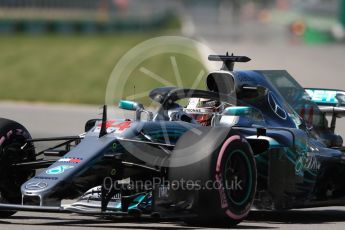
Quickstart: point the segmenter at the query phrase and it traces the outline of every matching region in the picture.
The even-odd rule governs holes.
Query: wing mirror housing
[[[250,114],[252,111],[253,113],[253,109],[249,107],[243,106],[239,107],[229,107],[224,109],[223,115],[230,116],[242,116]]]
[[[125,100],[121,100],[119,103],[119,108],[122,109],[132,111],[136,111],[136,110],[144,108],[143,107],[143,105],[139,103],[132,101]]]
[[[267,88],[266,88],[262,86],[255,86],[247,85],[243,85],[242,87],[242,91],[250,92],[254,92],[259,94],[260,95],[266,94],[267,92]]]
[[[121,109],[132,111],[135,111],[136,113],[136,121],[140,121],[141,119],[141,115],[142,113],[146,113],[149,121],[150,121],[153,119],[153,115],[152,112],[145,110],[144,106],[141,104],[137,102],[126,100],[120,100],[118,107]]]
[[[237,97],[240,99],[245,98],[250,99],[259,98],[263,96],[267,95],[268,89],[262,86],[243,85],[242,85],[237,93]]]

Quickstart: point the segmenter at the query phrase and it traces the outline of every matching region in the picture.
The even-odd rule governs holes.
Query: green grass
[[[0,100],[40,101],[45,102],[82,103],[93,104],[103,104],[105,100],[105,91],[108,79],[118,60],[129,50],[141,42],[157,35],[150,33],[126,33],[116,35],[91,35],[87,36],[73,35],[68,36],[48,35],[31,36],[25,35],[0,36]],[[117,96],[126,98],[135,92],[131,89],[136,88],[135,94],[140,93],[161,85],[163,85],[135,70],[126,84],[126,93]],[[174,74],[170,60],[170,54],[160,55],[143,62],[137,69],[143,66],[151,71],[161,75],[168,80],[174,81]],[[174,54],[178,64],[184,83],[190,84],[202,68],[201,64],[179,54]],[[147,99],[136,98],[147,103]]]

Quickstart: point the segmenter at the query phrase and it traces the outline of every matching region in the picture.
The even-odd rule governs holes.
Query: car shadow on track
[[[178,220],[154,220],[150,218],[142,218],[138,219],[130,217],[112,218],[106,218],[88,217],[76,215],[60,216],[48,216],[22,215],[18,214],[8,219],[0,220],[0,224],[35,226],[41,226],[54,227],[54,226],[83,228],[87,227],[91,227],[95,229],[140,229],[144,230],[149,229],[157,230],[161,229],[166,230],[189,229],[203,229],[200,227],[191,227]],[[237,229],[275,229],[280,227],[274,224],[325,224],[333,222],[345,222],[345,211],[333,210],[294,210],[292,211],[277,212],[267,211],[252,211],[246,220],[234,228]]]
[[[138,219],[130,217],[112,218],[106,218],[108,219],[93,217],[88,218],[88,217],[76,215],[69,216],[67,220],[65,216],[38,216],[22,215],[18,214],[2,222],[0,220],[0,224],[4,224],[28,226],[45,226],[49,229],[56,226],[63,227],[74,227],[78,230],[78,227],[83,228],[90,227],[95,229],[135,229],[144,230],[148,229],[159,230],[167,230],[190,229],[204,229],[201,227],[195,227],[187,225],[181,221],[176,219],[162,220],[154,220],[150,218],[142,218]],[[235,228],[240,229],[270,229],[270,227],[258,226],[251,224],[250,226],[243,224]]]
[[[43,226],[52,227],[56,226],[63,227],[76,227],[77,230],[79,227],[83,228],[90,227],[96,229],[142,229],[144,230],[149,229],[158,230],[163,229],[167,230],[190,229],[199,229],[193,227],[187,226],[177,220],[175,221],[171,220],[167,221],[159,221],[147,218],[141,218],[139,219],[130,217],[110,218],[104,218],[81,216],[73,214],[67,218],[64,216],[42,216],[18,215],[18,214],[9,218],[4,221],[0,221],[0,224],[22,225],[27,226]]]
[[[246,221],[258,223],[262,222],[274,224],[318,224],[336,222],[345,222],[345,211],[337,210],[291,210],[289,211],[280,211],[282,212],[274,211],[252,211],[249,215]]]

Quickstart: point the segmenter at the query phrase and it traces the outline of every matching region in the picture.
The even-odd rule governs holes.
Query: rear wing
[[[325,115],[332,116],[331,125],[330,124],[330,129],[334,132],[336,125],[336,119],[339,118],[345,117],[345,91],[341,90],[330,89],[312,88],[306,88],[305,90],[310,97],[311,101],[312,101],[317,104],[319,108]]]
[[[311,98],[311,100],[317,104],[319,106],[329,106],[338,107],[345,106],[345,91],[343,90],[330,89],[312,88],[305,88],[305,90]]]

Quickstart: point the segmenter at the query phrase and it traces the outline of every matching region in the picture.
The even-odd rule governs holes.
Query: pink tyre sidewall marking
[[[236,140],[240,140],[242,138],[238,135],[233,135],[235,136],[232,136],[226,140],[221,149],[217,160],[216,168],[216,172],[219,173],[220,173],[220,171],[222,159],[226,149],[230,143]]]
[[[228,209],[227,209],[225,213],[231,218],[235,220],[239,220],[245,218],[248,214],[249,213],[250,209],[246,212],[244,214],[240,215],[235,214]]]
[[[11,138],[10,137],[13,133],[13,131],[11,130],[7,132],[7,138]]]
[[[21,129],[16,129],[16,134],[18,135],[23,134],[23,130]]]
[[[5,141],[6,139],[3,135],[0,139],[0,147]]]
[[[239,135],[236,135],[232,136],[226,140],[221,148],[220,152],[217,159],[216,170],[216,181],[221,185],[219,189],[219,193],[221,202],[221,208],[224,209],[229,207],[226,197],[224,189],[221,182],[222,175],[221,174],[221,165],[222,159],[225,153],[225,151],[229,145],[231,143],[236,140],[241,140],[241,138]],[[248,208],[248,210],[244,213],[240,215],[238,215],[230,211],[230,209],[227,209],[225,212],[229,217],[235,220],[239,220],[242,219],[247,216],[250,210],[250,208]]]
[[[17,129],[15,130],[11,130],[6,133],[7,134],[1,137],[0,138],[0,146],[7,140],[5,139],[10,139],[10,138],[13,134],[20,135],[21,135],[26,138],[26,133],[21,129]]]

